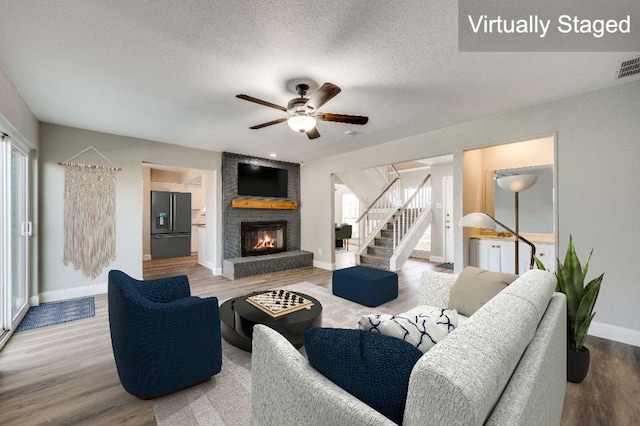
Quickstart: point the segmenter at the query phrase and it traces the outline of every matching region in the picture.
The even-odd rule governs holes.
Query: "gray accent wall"
[[[640,225],[637,219],[640,202],[640,169],[637,164],[640,157],[640,79],[631,82],[583,94],[572,96],[520,110],[454,125],[438,130],[347,153],[307,162],[301,169],[301,185],[304,190],[301,195],[302,249],[313,252],[315,265],[331,265],[331,233],[333,212],[330,201],[333,191],[331,175],[353,169],[354,163],[363,168],[449,154],[454,154],[454,224],[459,223],[463,210],[463,199],[478,202],[472,206],[464,202],[464,208],[478,209],[482,200],[465,190],[462,168],[462,154],[464,150],[529,139],[551,134],[556,135],[557,199],[557,253],[565,253],[571,233],[581,258],[585,258],[593,247],[594,252],[590,265],[590,276],[606,272],[595,310],[596,314],[591,331],[595,334],[604,329],[615,334],[618,327],[632,331],[632,336],[640,336],[640,318],[637,314],[640,297],[640,275],[637,268],[638,242],[640,238]],[[467,241],[462,230],[457,225],[454,229],[456,268],[458,273],[464,265],[457,259],[464,259]]]
[[[229,259],[241,257],[240,224],[244,221],[272,221],[287,220],[287,251],[300,250],[300,209],[287,210],[271,209],[248,209],[231,207],[232,200],[238,198],[265,199],[270,198],[238,196],[237,190],[238,178],[237,173],[238,163],[245,163],[288,170],[288,201],[300,202],[300,166],[295,163],[284,162],[232,153],[222,153],[222,204],[223,226],[223,259]]]

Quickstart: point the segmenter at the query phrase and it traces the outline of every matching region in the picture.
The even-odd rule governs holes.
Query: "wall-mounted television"
[[[284,198],[288,198],[288,170],[284,169],[242,163],[238,163],[238,196],[256,196],[261,197]]]

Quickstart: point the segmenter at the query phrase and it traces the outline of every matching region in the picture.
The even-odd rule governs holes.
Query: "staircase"
[[[378,236],[374,237],[373,242],[366,246],[366,253],[360,254],[360,264],[386,270],[389,270],[390,260],[394,253],[394,238],[393,236],[394,222],[397,212],[386,224],[386,226],[378,232]],[[396,211],[399,212],[400,208]]]
[[[367,208],[365,212],[358,220],[361,224],[361,229],[365,231],[360,235],[366,235],[361,240],[361,245],[357,255],[360,264],[381,269],[395,271],[401,268],[422,235],[431,221],[431,210],[430,197],[425,189],[430,176],[429,174],[421,183],[413,194],[401,208],[390,206],[388,201],[383,208],[375,203]],[[394,199],[383,192],[377,200]],[[388,212],[386,216],[381,218],[381,211]],[[385,190],[393,190],[393,184]]]

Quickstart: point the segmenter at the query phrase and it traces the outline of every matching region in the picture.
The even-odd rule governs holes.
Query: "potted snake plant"
[[[589,349],[584,344],[590,324],[595,314],[593,309],[598,296],[604,273],[585,284],[589,263],[593,248],[583,266],[579,260],[571,236],[563,264],[558,258],[556,264],[557,291],[565,294],[567,301],[567,380],[573,383],[579,383],[583,381],[588,371],[590,359]],[[536,257],[536,264],[538,268],[545,269],[541,262]]]

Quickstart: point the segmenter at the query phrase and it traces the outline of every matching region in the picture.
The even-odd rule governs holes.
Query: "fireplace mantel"
[[[282,200],[274,200],[252,199],[248,199],[236,198],[231,201],[232,208],[259,209],[269,209],[292,210],[298,209],[298,203],[294,201]]]

